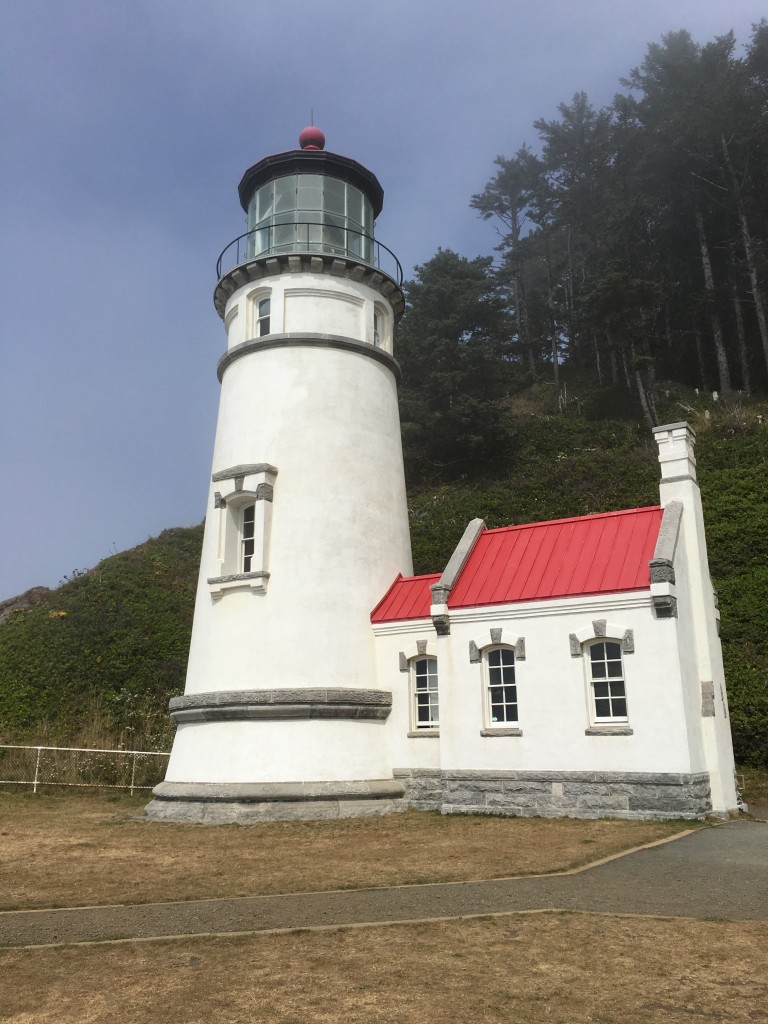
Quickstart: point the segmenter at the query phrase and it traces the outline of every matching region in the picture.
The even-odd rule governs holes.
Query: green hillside
[[[89,572],[73,576],[33,607],[11,612],[0,625],[0,736],[4,742],[28,740],[165,747],[172,739],[166,700],[183,689],[202,527],[168,530],[138,547],[106,559]],[[416,572],[441,570],[469,519],[479,516],[492,526],[653,504],[659,500],[656,446],[647,429],[634,419],[590,419],[594,398],[570,402],[564,411],[545,389],[520,393],[505,411],[505,450],[489,465],[447,483],[411,487],[409,499]],[[697,456],[704,502],[713,577],[720,595],[723,642],[737,756],[743,764],[768,765],[768,543],[768,404],[737,401],[714,403],[678,389],[663,400],[663,421],[689,419],[698,433]]]

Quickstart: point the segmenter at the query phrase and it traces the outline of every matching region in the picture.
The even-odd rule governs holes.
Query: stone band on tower
[[[220,257],[214,301],[227,330],[227,348],[218,365],[221,395],[185,695],[170,702],[177,729],[165,782],[158,786],[147,813],[153,818],[220,821],[383,812],[396,807],[403,790],[393,779],[384,730],[392,695],[375,687],[375,654],[369,614],[396,575],[412,571],[396,384],[399,372],[392,350],[393,327],[403,308],[400,264],[373,236],[373,221],[382,208],[383,190],[374,175],[352,159],[323,151],[323,133],[313,126],[301,132],[301,149],[264,158],[245,173],[238,189],[249,227]]]

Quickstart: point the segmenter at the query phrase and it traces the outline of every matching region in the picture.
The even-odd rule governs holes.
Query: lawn
[[[276,1024],[396,1022],[400,1024],[516,1024],[520,1022],[559,1024],[664,1024],[668,1022],[750,1024],[765,1020],[768,998],[768,923],[705,921],[538,912],[469,920],[234,937],[129,942],[91,946],[0,951],[0,1019],[9,1024],[194,1024],[260,1022]]]
[[[147,797],[55,794],[45,795],[15,792],[0,794],[0,909],[12,909],[156,902],[494,878],[561,871],[590,863],[634,847],[669,837],[689,826],[683,823],[455,816],[412,811],[385,817],[309,822],[273,822],[242,826],[206,826],[149,822],[140,815]]]

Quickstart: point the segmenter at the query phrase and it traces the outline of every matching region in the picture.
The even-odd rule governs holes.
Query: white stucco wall
[[[306,720],[293,721],[183,723],[178,727],[166,776],[168,782],[246,783],[251,782],[305,782],[350,781],[392,778],[392,772],[387,757],[384,722]]]
[[[378,342],[385,351],[392,352],[393,316],[390,305],[379,292],[362,283],[326,274],[294,273],[266,277],[237,289],[226,302],[225,323],[227,327],[227,348],[231,348],[258,335],[255,312],[259,299],[271,298],[270,333],[323,333],[347,337],[370,344],[374,344],[374,307],[378,310],[384,321]]]
[[[451,612],[451,635],[437,638],[431,620],[376,626],[379,685],[393,690],[393,710],[390,721],[394,768],[439,767],[445,770],[536,770],[646,772],[687,772],[704,769],[692,766],[677,649],[677,621],[655,619],[648,591],[623,595],[525,603]],[[569,634],[591,628],[592,619],[604,619],[633,631],[635,652],[624,654],[630,736],[584,735],[590,723],[584,659],[570,656]],[[480,736],[487,724],[484,719],[483,665],[469,660],[469,642],[499,626],[525,638],[526,658],[516,664],[521,736]],[[440,696],[440,739],[409,739],[409,674],[400,672],[398,654],[419,639],[431,639],[437,649]]]

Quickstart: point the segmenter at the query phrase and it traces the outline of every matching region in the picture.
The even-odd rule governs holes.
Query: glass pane
[[[347,218],[351,221],[359,228],[363,228],[363,195],[359,190],[348,184],[347,189]]]
[[[596,697],[600,697],[607,698],[609,695],[609,686],[607,682],[595,682],[594,687],[594,692]]]
[[[331,178],[324,178],[324,209],[330,212],[342,215],[346,213],[345,206],[345,183],[339,180]]]
[[[272,213],[274,201],[274,182],[270,183],[259,189],[255,196],[256,204],[256,223],[262,221]]]
[[[621,697],[625,696],[625,689],[623,681],[617,681],[610,684],[611,694],[615,697]]]
[[[295,228],[293,224],[287,225],[279,225],[275,227],[273,234],[273,248],[285,248],[293,244],[295,240]]]
[[[592,661],[603,660],[605,656],[605,644],[600,643],[590,646],[590,656]]]
[[[501,651],[498,649],[494,649],[489,652],[488,657],[488,662],[490,666],[497,666],[500,664],[501,656]]]
[[[604,644],[608,659],[619,660],[621,657],[620,644],[612,642],[608,642]]]
[[[517,705],[512,705],[506,709],[506,721],[511,721],[515,722],[518,721],[518,712]]]
[[[613,701],[613,715],[616,717],[627,717],[627,707],[626,700],[622,698]]]
[[[274,184],[275,188],[275,208],[276,212],[281,212],[296,209],[296,175],[290,175],[275,180]]]
[[[596,717],[611,717],[610,706],[610,700],[595,700],[596,712]]]
[[[516,687],[512,686],[508,686],[504,688],[504,698],[507,703],[517,703]]]
[[[322,207],[322,190],[319,188],[312,188],[302,187],[301,180],[298,192],[298,199],[297,208],[302,211],[320,211]]]
[[[606,665],[603,663],[596,662],[591,665],[593,679],[602,679],[606,677]]]
[[[621,662],[612,662],[608,662],[608,675],[611,677],[622,677],[622,667]]]
[[[504,648],[499,651],[501,658],[501,664],[510,667],[514,665],[514,651],[509,648]]]

